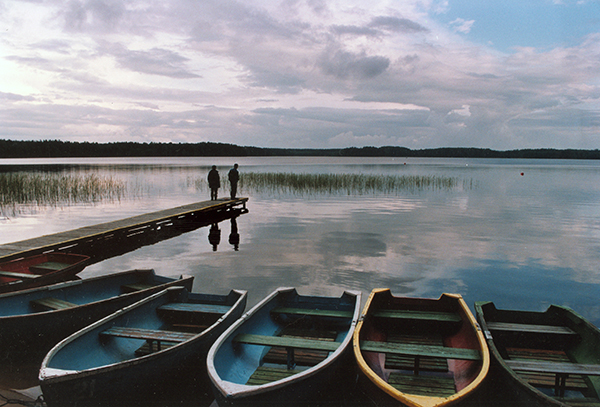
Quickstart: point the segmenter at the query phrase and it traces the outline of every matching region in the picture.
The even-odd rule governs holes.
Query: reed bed
[[[0,173],[0,209],[14,208],[18,205],[30,205],[47,206],[70,205],[81,203],[91,203],[106,200],[119,200],[125,193],[126,187],[123,181],[109,177],[104,177],[93,174],[79,175],[56,173],[39,173],[15,172],[13,173]]]
[[[434,191],[439,190],[447,191],[459,189],[471,189],[475,186],[473,180],[462,180],[456,177],[452,177],[433,175],[387,175],[365,174],[319,174],[297,173],[258,173],[250,172],[240,174],[239,191],[248,191],[265,192],[281,194],[306,195],[336,195],[345,194],[350,195],[385,194],[414,193],[427,190]],[[222,180],[221,185],[228,186],[227,180]]]

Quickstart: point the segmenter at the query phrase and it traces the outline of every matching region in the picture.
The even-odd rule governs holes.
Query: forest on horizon
[[[404,147],[387,146],[381,147],[356,147],[323,149],[267,148],[210,142],[188,143],[147,143],[125,142],[104,143],[74,142],[55,140],[25,141],[0,139],[0,158],[64,158],[87,157],[211,157],[288,156],[388,157],[495,158],[600,159],[600,150],[564,149],[541,148],[537,149],[495,150],[485,148],[451,147],[423,149],[411,149]]]

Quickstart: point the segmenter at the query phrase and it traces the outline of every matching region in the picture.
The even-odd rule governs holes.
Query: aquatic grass
[[[126,186],[123,181],[109,177],[99,176],[95,174],[79,175],[55,173],[8,172],[10,173],[0,173],[0,211],[4,212],[8,208],[12,208],[13,213],[17,205],[30,205],[47,206],[70,205],[80,203],[92,203],[107,200],[118,200],[125,194]]]
[[[414,193],[427,190],[432,191],[447,191],[461,189],[473,189],[475,184],[473,180],[462,180],[456,177],[451,177],[435,175],[388,175],[366,174],[344,174],[269,172],[245,172],[240,174],[240,180],[238,186],[240,193],[248,192],[269,193],[279,195],[360,195]],[[192,184],[198,189],[207,189],[206,181],[198,178],[192,181],[188,180],[188,185]],[[227,191],[230,183],[222,176],[221,185],[223,190]]]

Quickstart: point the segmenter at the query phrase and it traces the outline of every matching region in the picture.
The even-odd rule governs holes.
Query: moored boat
[[[69,253],[52,252],[50,253],[23,257],[6,262],[0,263],[0,293],[15,291],[35,287],[51,284],[75,278],[77,274],[83,270],[87,264],[90,258],[89,256]]]
[[[454,294],[444,294],[438,299],[426,299],[393,296],[390,289],[374,289],[367,300],[360,320],[354,334],[354,352],[359,368],[359,383],[366,393],[376,400],[379,405],[405,405],[413,407],[423,407],[444,406],[468,399],[482,383],[489,369],[489,353],[482,333],[478,328],[476,321],[461,296]]]
[[[85,406],[178,405],[189,396],[190,383],[201,386],[203,380],[207,385],[206,370],[206,354],[210,346],[222,332],[242,314],[246,303],[246,291],[233,290],[227,295],[189,293],[186,289],[179,287],[170,287],[114,313],[79,331],[57,344],[47,355],[41,365],[39,379],[45,402],[51,407]]]
[[[39,364],[48,351],[58,342],[71,334],[95,321],[108,315],[149,295],[175,285],[192,288],[193,276],[182,276],[175,278],[160,276],[150,270],[134,270],[85,279],[65,282],[0,295],[0,362],[2,367],[10,366],[23,361]]]
[[[351,339],[360,311],[361,293],[346,291],[340,297],[300,296],[294,288],[279,288],[246,313],[217,340],[210,350],[207,359],[208,370],[218,406],[259,405],[302,405],[313,400],[327,398],[327,393],[339,382],[354,372],[351,348]]]
[[[492,302],[475,302],[476,315],[485,334],[492,357],[492,366],[490,374],[495,386],[501,388],[503,393],[515,400],[513,405],[558,407],[573,406],[600,406],[600,330],[571,309],[553,304],[545,312],[497,309]]]

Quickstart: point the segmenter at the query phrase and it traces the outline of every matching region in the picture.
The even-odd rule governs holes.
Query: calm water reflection
[[[492,300],[500,307],[542,310],[552,303],[570,306],[600,326],[599,284],[600,244],[600,163],[587,161],[425,159],[234,158],[161,159],[46,160],[0,160],[0,172],[18,164],[27,170],[35,170],[30,164],[70,164],[66,170],[107,174],[125,180],[132,194],[118,201],[56,208],[22,208],[21,213],[0,216],[0,244],[184,204],[209,198],[208,189],[197,189],[196,179],[204,179],[211,165],[216,164],[223,175],[235,160],[240,163],[240,171],[267,172],[398,174],[450,176],[474,181],[475,188],[446,191],[417,191],[387,195],[334,196],[322,195],[299,196],[241,190],[241,195],[250,197],[247,214],[238,218],[236,223],[224,221],[89,267],[81,276],[95,275],[135,268],[151,267],[164,274],[188,273],[196,276],[195,287],[197,291],[224,293],[233,288],[249,289],[249,307],[278,286],[296,286],[303,294],[338,295],[345,288],[362,290],[366,295],[373,287],[391,287],[394,293],[415,296],[437,297],[442,292],[460,292],[471,306],[475,300]]]

